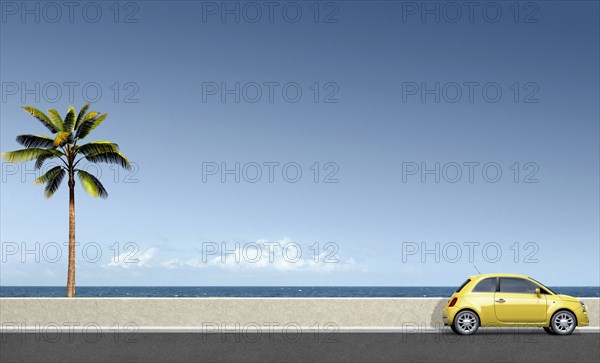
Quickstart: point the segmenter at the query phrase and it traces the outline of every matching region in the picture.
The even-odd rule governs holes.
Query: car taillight
[[[448,306],[451,307],[453,307],[456,303],[458,299],[456,297],[454,298],[450,301]]]

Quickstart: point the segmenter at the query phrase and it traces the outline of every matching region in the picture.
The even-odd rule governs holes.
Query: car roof
[[[524,278],[529,279],[529,277],[521,274],[507,273],[488,273],[484,274],[481,274],[469,276],[469,278],[473,280],[488,277],[511,277]]]

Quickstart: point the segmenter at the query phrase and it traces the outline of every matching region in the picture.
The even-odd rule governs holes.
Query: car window
[[[496,279],[495,277],[493,278],[487,278],[481,281],[476,285],[472,291],[473,292],[495,292],[496,290]]]
[[[543,284],[542,284],[538,281],[530,277],[528,277],[532,280],[536,282],[543,287],[542,289],[542,293],[545,294],[549,294],[547,295],[553,294],[557,294],[554,291],[547,287]]]
[[[517,293],[535,293],[535,289],[539,287],[534,283],[524,279],[518,278],[500,278],[500,292]]]
[[[464,287],[466,285],[472,280],[468,279],[461,285],[460,286],[456,291],[456,293],[460,292]]]

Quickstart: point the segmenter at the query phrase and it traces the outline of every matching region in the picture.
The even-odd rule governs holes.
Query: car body
[[[443,311],[443,317],[444,325],[450,326],[455,333],[467,335],[475,333],[479,326],[486,327],[521,327],[526,326],[543,327],[546,332],[550,334],[567,335],[573,332],[576,326],[589,326],[589,312],[584,303],[573,297],[566,295],[560,295],[533,279],[524,275],[501,273],[471,275],[457,290],[450,298]]]

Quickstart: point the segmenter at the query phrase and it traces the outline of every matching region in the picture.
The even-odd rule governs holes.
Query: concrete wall
[[[274,327],[298,326],[303,327],[323,327],[328,324],[340,328],[401,328],[409,326],[430,327],[442,327],[441,314],[448,298],[74,298],[0,298],[0,326],[5,329],[17,325],[23,328],[56,324],[81,327],[88,325],[105,327],[131,325],[142,328],[207,328],[219,325],[220,329],[235,329],[236,325],[250,328],[254,325]],[[600,327],[600,298],[581,298],[590,308],[591,326]]]

